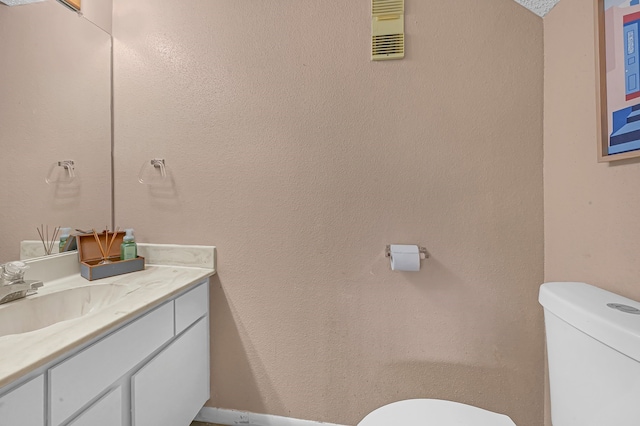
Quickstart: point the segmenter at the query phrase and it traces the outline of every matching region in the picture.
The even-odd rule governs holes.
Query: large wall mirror
[[[48,226],[51,235],[55,226],[83,229],[101,228],[112,223],[111,51],[112,47],[111,36],[101,28],[104,24],[92,22],[54,0],[15,6],[0,5],[0,54],[2,66],[0,87],[0,264],[20,257],[20,242],[24,240],[39,240],[37,227]],[[67,160],[73,160],[73,169],[63,166]]]

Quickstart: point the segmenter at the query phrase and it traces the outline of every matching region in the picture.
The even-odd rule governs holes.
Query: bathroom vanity
[[[69,291],[90,294],[79,301],[88,307],[52,324],[17,334],[0,335],[0,426],[155,426],[163,424],[188,426],[209,397],[209,277],[215,273],[214,247],[139,245],[147,260],[147,268],[143,271],[90,282],[79,276],[79,272],[69,273],[71,267],[78,269],[76,254],[65,254],[30,262],[32,278],[46,270],[51,274],[38,295],[9,303],[37,302],[38,297],[60,304],[55,293]],[[182,248],[190,254],[174,255],[170,252]],[[47,324],[36,318],[31,328]],[[86,293],[86,287],[103,290]],[[0,305],[0,320],[3,313]]]

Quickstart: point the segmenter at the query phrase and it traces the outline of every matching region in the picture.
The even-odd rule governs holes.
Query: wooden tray
[[[112,247],[108,254],[108,259],[112,263],[100,264],[102,260],[102,254],[93,234],[82,234],[76,235],[81,272],[81,276],[90,281],[137,271],[144,270],[145,266],[145,258],[138,256],[137,258],[128,260],[120,260],[120,246],[126,233],[124,232],[118,232],[115,237]],[[108,246],[105,242],[105,233],[97,234],[103,247]],[[111,232],[108,233],[108,241],[110,242],[114,234]]]

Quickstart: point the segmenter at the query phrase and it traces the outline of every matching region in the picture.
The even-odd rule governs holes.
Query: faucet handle
[[[29,284],[31,290],[36,290],[44,285],[43,281],[35,280],[28,280],[24,282],[27,284]]]

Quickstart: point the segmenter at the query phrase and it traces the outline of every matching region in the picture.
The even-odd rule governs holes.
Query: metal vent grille
[[[404,34],[391,34],[389,35],[383,35],[373,36],[372,41],[372,57],[379,59],[392,59],[404,56]]]
[[[400,59],[404,57],[405,46],[404,27],[404,0],[372,0],[372,60],[377,60]]]
[[[404,0],[372,0],[372,14],[374,17],[387,15],[392,14],[404,14]]]

